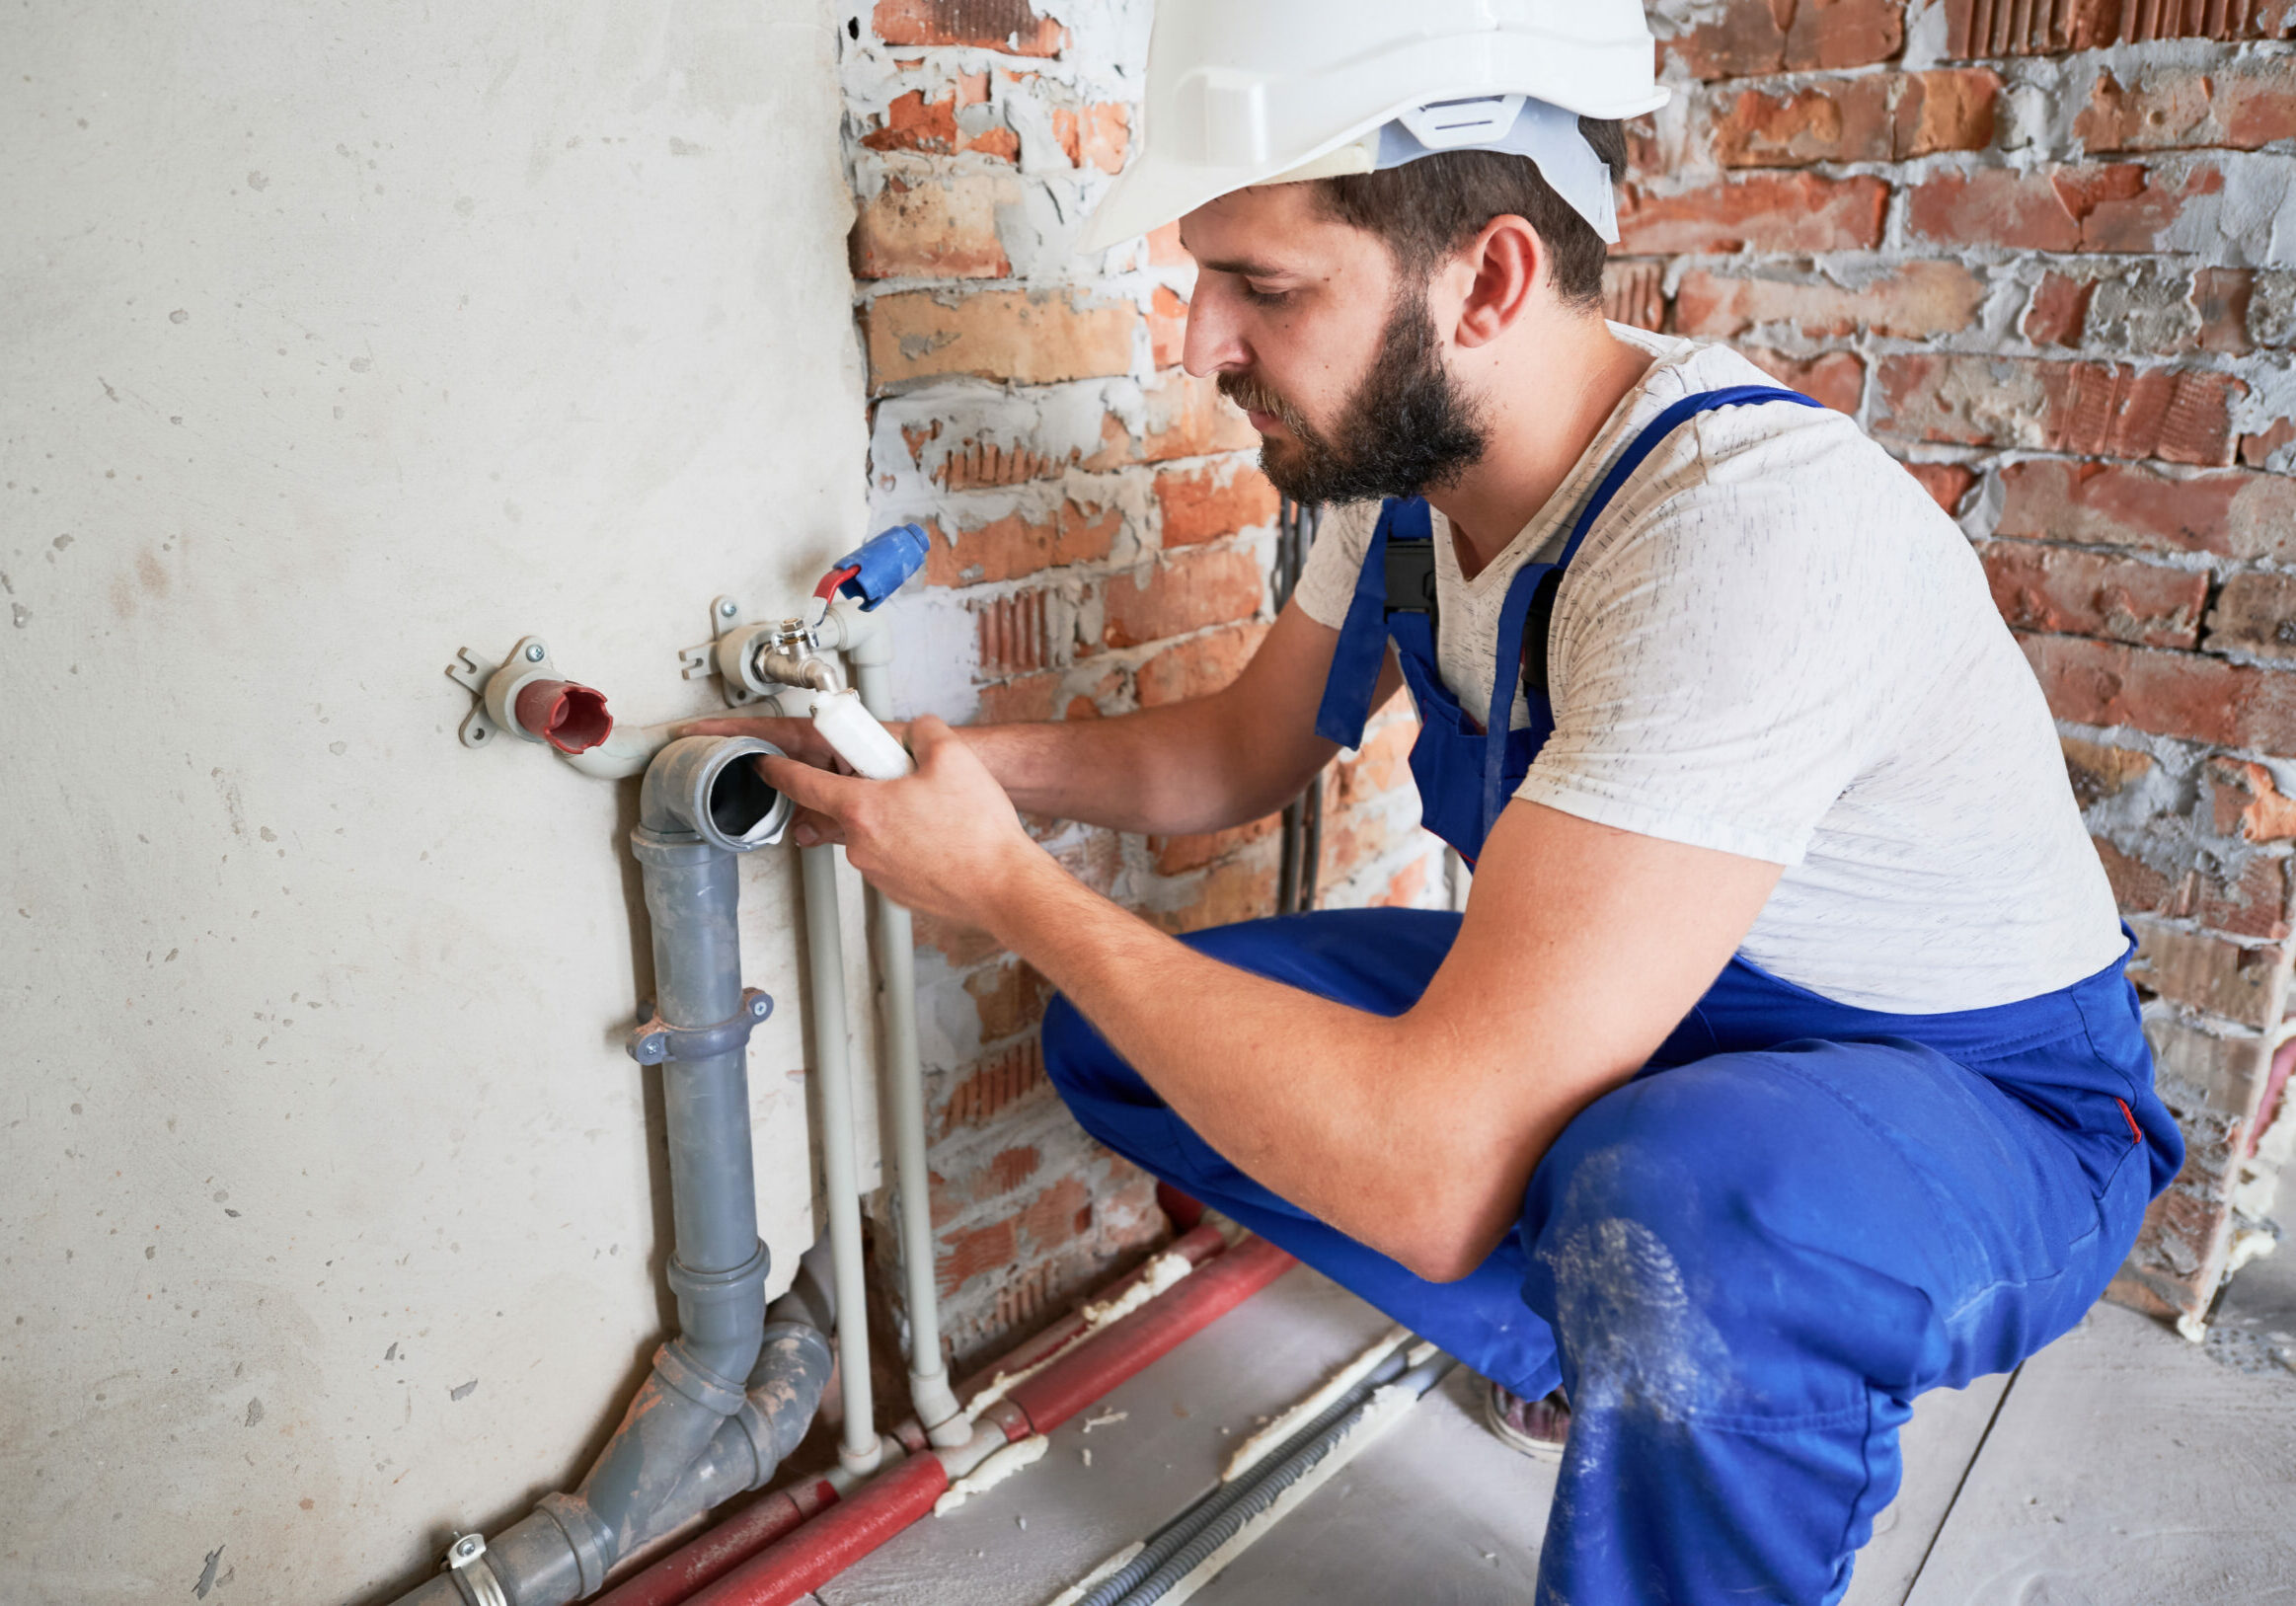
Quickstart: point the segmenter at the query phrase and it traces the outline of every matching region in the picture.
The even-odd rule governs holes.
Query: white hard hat
[[[1161,226],[1221,195],[1255,185],[1373,171],[1447,149],[1505,149],[1533,157],[1548,183],[1611,241],[1616,238],[1608,173],[1576,130],[1575,115],[1620,119],[1653,111],[1669,98],[1654,82],[1654,45],[1639,0],[1157,0],[1138,153],[1095,213],[1084,249],[1100,250]]]

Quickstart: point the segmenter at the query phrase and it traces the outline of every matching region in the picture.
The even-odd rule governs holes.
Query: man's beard
[[[1371,368],[1328,433],[1311,426],[1294,406],[1250,372],[1221,374],[1220,391],[1237,405],[1276,416],[1296,441],[1264,440],[1260,465],[1270,482],[1295,503],[1310,504],[1418,496],[1450,486],[1487,452],[1489,441],[1478,408],[1441,361],[1439,344],[1422,290],[1399,292]]]

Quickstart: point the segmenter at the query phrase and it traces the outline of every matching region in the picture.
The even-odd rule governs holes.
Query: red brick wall
[[[912,604],[907,684],[951,717],[987,721],[1092,719],[1173,702],[1227,684],[1267,627],[1275,495],[1252,463],[1258,439],[1235,411],[1177,366],[1192,272],[1171,234],[1092,263],[1073,251],[1085,217],[1126,156],[1149,9],[1145,0],[1077,9],[1074,22],[1039,15],[1023,0],[880,0],[842,13],[850,161],[858,212],[850,243],[873,407],[873,493],[880,520],[919,517],[934,536],[925,595]],[[945,1316],[960,1360],[999,1346],[1150,1243],[1165,1227],[1146,1179],[1085,1138],[1050,1095],[1034,1038],[1047,991],[1037,975],[972,932],[928,930],[920,957]],[[1274,820],[1209,836],[1143,839],[1052,821],[1032,822],[1050,850],[1090,883],[1175,933],[1272,912],[1279,859]],[[1440,902],[1442,862],[1422,833],[1402,760],[1409,717],[1394,710],[1327,779],[1323,902]]]
[[[2165,1315],[2205,1313],[2259,1190],[2254,1154],[2288,967],[2290,783],[2296,783],[2296,451],[2295,214],[2296,62],[2289,5],[2073,0],[2015,8],[1995,0],[1727,0],[1652,18],[1675,103],[1640,127],[1611,290],[1614,317],[1735,344],[1776,374],[1863,421],[1967,529],[2059,718],[2068,764],[2102,857],[2134,928],[2163,1088],[2192,1146],[2185,1172],[2152,1216],[2118,1292]]]

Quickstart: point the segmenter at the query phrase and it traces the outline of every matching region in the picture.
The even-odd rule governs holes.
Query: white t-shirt
[[[1839,1002],[1892,1012],[1927,1013],[1998,1005],[2057,989],[2106,966],[2122,950],[2114,901],[2072,796],[2051,717],[2032,673],[1993,605],[1980,564],[1960,529],[1901,468],[1843,415],[1783,403],[1705,412],[1677,428],[1621,488],[1572,560],[1556,599],[1549,665],[1557,727],[1515,795],[1601,824],[1779,864],[1785,873],[1738,952],[1780,977]],[[1734,351],[1612,325],[1612,334],[1655,358],[1548,504],[1473,581],[1461,574],[1446,518],[1433,514],[1441,679],[1478,722],[1491,705],[1498,618],[1510,578],[1525,562],[1556,558],[1584,497],[1636,432],[1675,400],[1699,391],[1773,382]],[[1309,617],[1341,627],[1379,507],[1364,502],[1332,510],[1294,592]],[[1513,724],[1528,723],[1518,690]]]

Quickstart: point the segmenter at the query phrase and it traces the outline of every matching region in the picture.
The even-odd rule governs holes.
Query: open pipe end
[[[756,758],[780,755],[780,749],[755,737],[684,737],[667,745],[649,767],[641,802],[642,822],[652,829],[690,831],[723,851],[739,853],[778,843],[793,811],[793,804],[757,773]]]
[[[587,751],[605,743],[614,726],[603,694],[590,688],[560,680],[535,680],[520,688],[514,704],[515,719],[524,730],[539,737],[561,752],[571,755]]]

